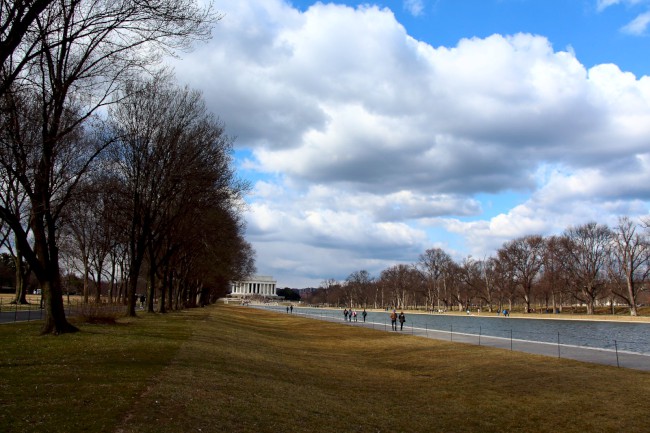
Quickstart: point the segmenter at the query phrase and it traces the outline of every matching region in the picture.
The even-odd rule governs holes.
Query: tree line
[[[598,305],[607,305],[613,313],[616,305],[624,305],[632,316],[636,316],[650,285],[650,219],[646,218],[636,222],[628,217],[620,217],[615,227],[592,222],[568,228],[559,236],[528,235],[506,242],[491,256],[480,259],[469,256],[457,262],[442,248],[430,248],[420,255],[417,263],[395,265],[384,270],[375,279],[365,270],[353,272],[343,281],[325,280],[317,290],[304,294],[302,299],[313,304],[372,308],[407,307],[438,311],[454,309],[461,311],[479,308],[489,311],[518,308],[525,312],[532,312],[538,308],[550,312],[561,312],[564,307],[579,305],[586,309],[587,314],[593,314]]]
[[[176,84],[173,75],[158,66],[163,56],[191,47],[192,42],[209,38],[212,25],[222,17],[194,0],[37,0],[0,3],[0,241],[13,259],[17,302],[24,302],[28,278],[33,277],[42,291],[45,317],[42,333],[61,333],[77,331],[66,319],[63,305],[64,273],[77,272],[82,275],[84,300],[126,303],[129,315],[135,315],[136,294],[146,280],[148,308],[152,312],[157,297],[160,311],[212,301],[227,290],[229,280],[245,277],[254,271],[254,252],[243,236],[242,203],[249,186],[235,176],[232,158],[232,139],[225,134],[223,123],[206,109],[201,93]]]

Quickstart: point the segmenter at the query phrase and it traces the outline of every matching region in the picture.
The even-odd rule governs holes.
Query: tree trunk
[[[34,252],[32,269],[39,283],[42,293],[45,316],[41,330],[41,334],[52,334],[56,335],[79,331],[66,320],[63,302],[63,294],[60,276],[58,249],[56,242],[55,221],[48,212],[49,206],[49,200],[43,199],[43,203],[48,203],[47,207],[32,203],[32,217],[30,223],[34,239]],[[41,197],[45,195],[41,192],[36,195]],[[20,245],[27,249],[29,245]]]
[[[117,302],[122,305],[126,305],[128,304],[127,300],[128,292],[130,286],[128,273],[126,271],[126,257],[124,260],[120,261],[120,274],[122,277],[118,289]],[[126,278],[123,277],[126,275]]]
[[[41,334],[53,334],[57,335],[65,333],[77,332],[78,328],[70,324],[65,317],[65,311],[63,301],[63,292],[60,278],[58,262],[58,256],[54,251],[54,256],[50,261],[44,260],[43,254],[38,254],[40,259],[42,268],[41,272],[35,272],[36,277],[39,282],[43,299],[43,306],[45,314],[43,325],[41,329]],[[37,245],[37,252],[43,247]]]
[[[16,279],[15,288],[16,290],[14,299],[11,303],[24,305],[28,303],[26,297],[26,280],[23,276],[23,272],[21,268],[19,268],[16,262],[16,273],[15,271]],[[17,263],[20,259],[16,259]]]
[[[180,286],[180,281],[177,281],[176,284],[172,285],[168,288],[169,296],[170,307],[173,298],[174,301],[173,309],[177,311],[181,309],[182,305],[181,301],[183,297],[184,291]],[[187,287],[188,282],[184,282],[184,287]]]
[[[133,263],[133,260],[129,269],[129,279],[127,291],[126,295],[127,316],[132,317],[136,317],[136,296],[138,280],[139,272],[139,264]]]
[[[116,264],[114,260],[113,259],[111,263],[110,284],[108,290],[108,303],[111,304],[113,303],[113,299],[115,294],[116,280]]]
[[[207,306],[210,300],[209,297],[209,290],[204,286],[202,286],[200,290],[200,295],[199,306],[202,307]]]
[[[167,289],[165,285],[161,286],[160,297],[159,312],[162,313],[166,313],[168,309],[166,304],[171,304],[171,298],[167,303],[166,294]]]
[[[57,335],[66,333],[76,332],[80,330],[66,320],[62,294],[62,288],[59,281],[54,280],[50,281],[45,280],[40,284],[43,296],[43,302],[45,314],[44,322],[41,330],[41,334],[53,334]]]
[[[20,247],[17,241],[15,247],[16,253],[14,259],[16,269],[15,274],[16,281],[15,286],[16,291],[15,296],[13,303],[18,304],[27,304],[26,295],[27,278],[28,274],[26,271]]]
[[[97,268],[96,292],[95,301],[96,305],[101,303],[102,281],[102,277],[103,267],[101,263]]]
[[[129,267],[129,282],[126,296],[127,312],[128,317],[136,317],[136,297],[138,281],[140,271],[144,257],[144,252],[149,225],[146,221],[142,224],[142,228],[140,228],[139,219],[139,214],[132,217],[129,251],[129,256],[130,260]],[[133,202],[138,203],[137,199]]]
[[[89,300],[89,272],[90,274],[89,265],[89,260],[87,254],[83,252],[83,259],[82,257],[84,270],[83,281],[83,296],[84,304],[88,304]]]
[[[629,298],[630,314],[632,316],[637,316],[638,314],[637,310],[636,301],[634,282],[631,277],[627,277],[628,300]]]
[[[150,264],[149,273],[149,280],[147,298],[147,312],[151,313],[155,312],[154,309],[154,299],[156,292],[156,280],[157,282],[156,275],[155,266],[152,264]]]
[[[589,315],[593,315],[594,313],[594,303],[593,299],[589,298],[587,302],[587,314]]]

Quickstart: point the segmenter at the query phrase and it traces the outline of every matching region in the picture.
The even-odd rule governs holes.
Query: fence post
[[[557,340],[558,344],[558,358],[561,358],[561,354],[560,337],[560,332],[558,332]]]
[[[615,340],[614,340],[615,346],[616,355],[617,367],[619,367],[620,369],[619,358],[617,345],[617,341]]]
[[[428,336],[428,325],[425,321],[425,332],[428,339],[429,334]]]
[[[510,338],[511,348],[511,352],[513,349],[513,332],[511,328],[510,333]]]
[[[450,341],[453,341],[453,324],[451,324],[450,327]]]
[[[482,330],[482,326],[479,326],[479,341],[478,343],[480,347],[481,345],[481,338]]]

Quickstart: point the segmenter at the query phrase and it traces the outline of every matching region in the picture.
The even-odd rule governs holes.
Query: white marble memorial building
[[[274,280],[272,276],[254,276],[242,281],[236,281],[231,284],[231,296],[240,297],[251,296],[256,295],[266,297],[276,297],[276,285],[277,281]]]

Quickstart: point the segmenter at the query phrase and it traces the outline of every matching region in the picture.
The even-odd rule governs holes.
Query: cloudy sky
[[[397,263],[415,263],[426,249],[439,246],[459,260],[470,255],[481,258],[493,254],[505,241],[529,234],[550,235],[589,221],[613,224],[620,215],[635,217],[649,213],[650,190],[650,0],[431,0],[357,1],[217,0],[214,4],[224,17],[214,28],[213,39],[173,62],[179,80],[202,91],[211,110],[223,120],[229,135],[234,136],[239,176],[251,181],[253,189],[247,199],[247,238],[256,249],[258,274],[275,276],[280,287],[318,286],[324,279],[344,280],[352,271],[367,270],[372,276]]]

